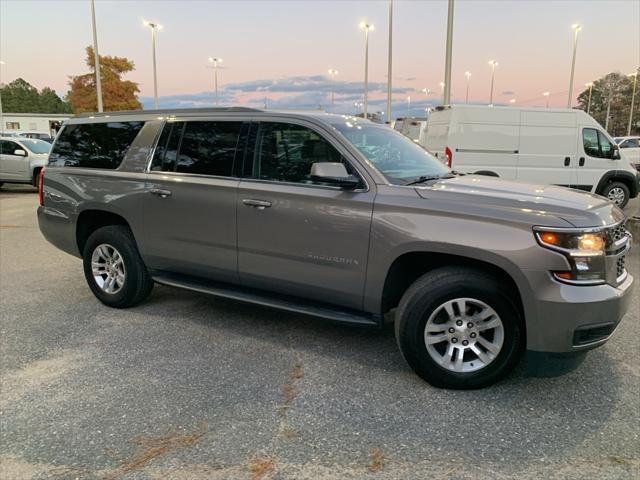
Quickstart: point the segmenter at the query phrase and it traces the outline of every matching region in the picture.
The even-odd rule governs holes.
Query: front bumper
[[[588,350],[606,343],[612,335],[628,309],[631,302],[631,293],[634,280],[630,273],[621,284],[616,287],[609,285],[585,286],[567,285],[554,280],[548,272],[542,271],[525,272],[531,285],[535,286],[532,312],[536,314],[527,317],[527,350],[541,352],[568,353]]]

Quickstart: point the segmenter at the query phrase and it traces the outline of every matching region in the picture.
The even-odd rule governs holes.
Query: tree
[[[608,132],[613,136],[626,135],[629,118],[633,85],[633,79],[616,72],[612,72],[593,82],[590,111],[590,115],[603,126],[607,125],[607,109],[609,105],[609,113]],[[638,134],[640,118],[638,101],[640,96],[637,90],[632,125],[632,133]],[[578,97],[579,107],[587,112],[589,93],[588,86]]]
[[[134,70],[134,62],[122,57],[100,56],[101,82],[104,111],[132,110],[141,109],[142,105],[136,97],[139,92],[138,83],[122,79],[123,75]],[[92,73],[71,77],[69,84],[71,88],[67,96],[75,113],[97,111],[97,99],[95,81],[95,64],[93,48],[90,46],[86,48],[87,57],[86,62]]]
[[[43,88],[40,92],[32,85],[23,79],[19,78],[0,88],[0,95],[2,98],[2,104],[4,112],[19,113],[70,113],[71,109],[70,105],[59,97],[51,88],[47,87]]]

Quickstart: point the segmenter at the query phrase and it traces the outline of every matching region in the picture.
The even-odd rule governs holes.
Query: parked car
[[[635,198],[639,191],[637,172],[626,157],[622,157],[613,140],[597,122],[583,111],[575,109],[552,109],[455,105],[451,107],[441,107],[431,112],[425,136],[421,140],[421,144],[456,171],[495,176],[507,179],[558,185],[591,192],[607,197],[621,207],[625,206],[630,198]]]
[[[617,137],[613,139],[617,144],[620,149],[622,156],[627,158],[630,163],[638,170],[640,170],[640,136],[628,136],[626,137]]]
[[[49,133],[35,132],[22,132],[18,134],[20,137],[36,139],[39,139],[49,143],[53,143],[53,139]]]
[[[155,282],[265,306],[362,326],[382,327],[386,319],[394,319],[397,342],[406,361],[422,378],[439,387],[476,388],[496,382],[513,368],[524,350],[559,353],[584,352],[608,341],[630,304],[633,279],[623,263],[631,244],[621,209],[603,197],[568,189],[474,175],[458,176],[415,143],[390,128],[361,119],[329,114],[262,111],[242,108],[94,114],[71,119],[59,133],[40,183],[39,226],[45,238],[58,248],[83,259],[84,275],[93,294],[106,305],[122,309],[146,300]]]
[[[39,172],[47,162],[48,155],[52,145],[42,140],[16,137],[0,137],[0,187],[4,183],[27,183],[36,186]]]

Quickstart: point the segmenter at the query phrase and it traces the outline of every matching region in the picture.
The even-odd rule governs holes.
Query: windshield
[[[361,123],[347,119],[343,122],[334,124],[335,128],[340,132],[392,183],[404,185],[421,177],[438,177],[450,174],[450,170],[441,162],[411,140],[387,126],[365,123]]]
[[[38,139],[21,139],[20,143],[33,153],[38,154],[45,154],[50,152],[51,146],[49,143]]]

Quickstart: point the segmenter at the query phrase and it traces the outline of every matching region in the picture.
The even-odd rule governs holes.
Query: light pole
[[[360,28],[365,31],[365,55],[364,78],[364,89],[363,116],[365,119],[368,118],[367,109],[368,111],[368,54],[369,36],[369,32],[375,29],[374,25],[364,21],[360,23]]]
[[[584,86],[589,88],[588,101],[587,110],[587,114],[591,113],[590,112],[591,101],[592,95],[592,90],[594,83],[592,82],[591,82],[584,84],[586,85]]]
[[[393,0],[389,0],[388,27],[389,31],[388,50],[388,72],[387,76],[388,80],[387,85],[387,122],[391,124],[392,118],[392,51],[392,28],[393,6]]]
[[[610,116],[610,108],[612,100],[613,82],[614,84],[613,79],[609,78],[609,89],[607,105],[605,124],[605,131],[607,131],[608,133],[608,128]]]
[[[440,91],[442,99],[443,105],[446,103],[444,103],[445,89],[445,82],[441,81],[439,85],[440,85]]]
[[[224,61],[220,58],[208,57],[208,61],[214,70],[214,80],[215,100],[215,104],[217,107],[218,103],[218,64],[224,63],[222,62]]]
[[[453,24],[454,12],[454,0],[448,0],[447,34],[446,39],[445,73],[445,78],[444,80],[445,86],[443,94],[443,105],[450,105],[451,95],[451,79],[452,57]]]
[[[466,82],[466,92],[465,103],[467,103],[468,105],[469,95],[469,90],[471,73],[468,71],[465,72]]]
[[[159,106],[157,88],[157,79],[156,56],[156,34],[157,30],[162,30],[163,26],[157,23],[149,22],[144,20],[144,25],[151,29],[152,37],[152,50],[153,68],[154,90],[154,108],[158,110]]]
[[[549,108],[549,102],[550,92],[546,91],[548,92],[543,92],[543,96],[546,97],[546,108]]]
[[[411,117],[410,116],[411,106],[411,97],[409,96],[407,96],[407,118]]]
[[[578,33],[581,29],[581,26],[578,24],[573,24],[572,28],[574,32],[573,47],[572,61],[570,77],[569,90],[568,98],[567,103],[567,108],[571,108],[572,100],[572,96],[574,77],[575,66],[577,46]]]
[[[498,62],[494,60],[491,60],[488,62],[491,67],[492,71],[491,77],[490,98],[490,103],[489,101],[490,106],[493,106],[493,96],[494,84],[495,70],[498,65]]]
[[[1,74],[0,76],[0,135],[1,137],[4,130],[3,114],[1,96],[1,89],[2,85],[1,78]],[[4,61],[0,60],[0,74],[1,72],[1,67],[5,65]]]
[[[339,73],[337,70],[333,69],[329,69],[328,72],[331,78],[331,108],[333,112],[334,102],[334,98],[335,88],[334,84],[335,76]]]
[[[90,7],[92,19],[93,45],[94,56],[95,70],[95,74],[97,102],[98,112],[103,112],[103,103],[101,83],[101,69],[99,57],[97,34],[94,0],[90,0]]]
[[[628,75],[628,77],[634,77],[631,105],[629,119],[627,132],[627,136],[631,136],[631,131],[633,116],[634,103],[637,84],[638,70],[636,70],[636,71]]]

